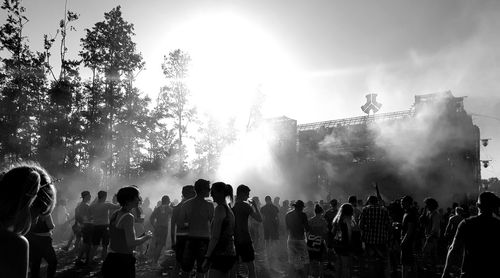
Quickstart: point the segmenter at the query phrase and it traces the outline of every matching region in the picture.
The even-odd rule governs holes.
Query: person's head
[[[353,195],[354,196],[350,196],[348,199],[348,203],[349,203],[354,207],[358,206],[357,205],[357,197]]]
[[[107,197],[107,193],[106,191],[102,191],[102,190],[98,192],[98,200],[101,202],[105,202]]]
[[[402,197],[401,200],[401,207],[405,210],[407,210],[411,208],[413,204],[413,200],[411,196],[405,195],[407,196]]]
[[[490,214],[497,211],[500,205],[500,201],[499,199],[493,192],[485,191],[480,194],[478,198],[477,205],[481,214]]]
[[[190,199],[196,196],[196,192],[194,188],[194,186],[190,185],[186,185],[182,187],[182,198],[185,200]]]
[[[140,202],[140,194],[138,188],[133,186],[128,186],[120,188],[117,194],[117,200],[120,205],[124,210],[128,211],[138,206]]]
[[[437,210],[439,206],[437,201],[433,198],[427,197],[429,198],[425,198],[424,201],[425,206],[430,212]]]
[[[267,204],[271,204],[272,202],[272,200],[270,196],[265,196],[265,203]]]
[[[280,197],[275,197],[273,202],[274,204],[275,205],[279,207],[280,201]]]
[[[465,211],[462,207],[458,206],[455,208],[455,214],[457,215],[464,216],[465,212]]]
[[[21,164],[12,168],[0,176],[0,190],[3,192],[0,195],[0,228],[6,229],[9,228],[15,233],[20,234],[25,234],[30,229],[32,218],[37,218],[40,214],[45,215],[49,214],[55,206],[56,190],[52,183],[50,175],[40,166],[33,164]]]
[[[165,195],[164,195],[161,200],[161,204],[164,205],[168,205],[170,204],[170,200],[169,196]]]
[[[143,202],[143,207],[145,208],[149,208],[150,204],[150,200],[149,197],[146,197]]]
[[[200,197],[205,198],[209,196],[210,190],[210,181],[202,179],[198,179],[195,183],[194,186],[196,193],[197,196]]]
[[[331,208],[332,208],[336,209],[338,205],[338,201],[336,199],[332,199],[331,201],[330,199],[330,204]]]
[[[316,204],[314,209],[315,215],[322,215],[324,211],[324,210],[320,204]]]
[[[370,205],[378,205],[378,199],[377,197],[372,195],[373,196],[369,196],[367,200],[367,204]]]
[[[346,218],[351,218],[353,215],[354,211],[353,206],[349,203],[345,203],[341,205],[339,210],[333,221],[333,222],[338,223]]]
[[[302,200],[298,200],[296,201],[291,205],[296,209],[294,210],[301,211],[303,210],[305,205],[303,201]]]
[[[217,183],[213,183],[211,189],[210,193],[214,201],[218,204],[226,204],[226,197],[229,197],[230,200],[233,201],[233,191],[232,186],[223,182],[215,182]]]
[[[284,208],[288,208],[289,206],[289,201],[288,200],[284,200],[282,203],[282,205]]]
[[[245,200],[249,198],[250,188],[247,186],[243,184],[242,184],[238,186],[236,192],[236,197],[241,200]]]
[[[82,202],[87,203],[88,201],[89,203],[91,199],[91,195],[89,191],[82,191],[81,194]]]

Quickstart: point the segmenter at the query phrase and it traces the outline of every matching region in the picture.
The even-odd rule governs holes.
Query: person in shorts
[[[182,270],[182,276],[187,277],[194,267],[196,262],[196,267],[197,277],[203,277],[206,272],[202,267],[210,239],[210,224],[214,215],[214,208],[213,204],[205,200],[209,195],[210,189],[210,182],[206,180],[200,179],[195,182],[196,197],[193,198],[186,201],[182,206],[181,212],[182,226],[188,230],[186,240],[181,266]]]
[[[102,247],[101,256],[101,260],[104,260],[106,258],[109,241],[109,215],[120,208],[120,206],[106,201],[107,197],[107,191],[99,191],[97,201],[90,206],[90,213],[93,225],[92,238],[92,245],[91,249],[90,258],[93,259],[99,245],[103,246]]]
[[[239,268],[239,262],[246,264],[249,271],[249,278],[253,278],[256,277],[254,261],[255,259],[255,252],[253,246],[252,239],[250,235],[248,222],[250,215],[255,221],[262,222],[262,218],[257,203],[253,201],[249,203],[245,201],[249,199],[250,188],[244,184],[238,186],[236,192],[236,200],[232,209],[235,217],[235,241],[236,255],[238,260],[233,270],[235,274]]]

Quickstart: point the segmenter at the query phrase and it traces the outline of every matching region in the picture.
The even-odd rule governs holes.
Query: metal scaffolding
[[[378,114],[349,118],[318,122],[297,125],[297,130],[298,132],[314,130],[318,130],[321,128],[333,128],[345,126],[351,126],[355,125],[366,124],[390,120],[398,120],[413,117],[415,110],[410,108],[409,110]]]

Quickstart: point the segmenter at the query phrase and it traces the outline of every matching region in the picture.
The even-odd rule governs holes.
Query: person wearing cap
[[[93,230],[90,207],[89,203],[91,199],[91,195],[89,191],[82,191],[81,194],[82,201],[80,203],[75,209],[75,225],[80,229],[82,238],[82,242],[76,262],[76,264],[82,265],[85,259],[85,264],[90,264],[90,249],[92,237]]]
[[[291,205],[295,208],[286,215],[285,220],[288,233],[288,239],[287,244],[289,263],[289,276],[296,277],[307,277],[308,273],[309,257],[305,239],[305,235],[309,230],[308,220],[306,215],[303,211],[304,207],[304,203],[302,200],[298,200]]]
[[[249,271],[249,278],[254,278],[256,275],[254,262],[255,258],[255,253],[253,244],[249,229],[249,217],[258,222],[262,222],[262,217],[257,202],[251,201],[250,203],[246,202],[249,198],[250,188],[244,184],[237,186],[235,203],[232,209],[235,219],[235,245],[237,260],[237,262],[233,268],[233,272],[236,273],[239,268],[239,262],[246,264]]]
[[[493,215],[498,212],[500,203],[499,199],[493,192],[482,192],[479,196],[477,204],[479,211],[479,215],[468,218],[462,221],[459,225],[452,244],[449,249],[445,267],[442,276],[444,278],[451,277],[453,267],[460,266],[462,278],[470,278],[474,277],[489,278],[498,277],[499,273],[498,262],[500,262],[500,220]]]
[[[196,197],[195,187],[191,185],[187,185],[182,188],[181,202],[173,208],[171,219],[170,231],[172,246],[172,248],[175,252],[176,260],[176,264],[172,270],[171,277],[178,277],[179,271],[181,266],[186,239],[188,232],[187,227],[184,227],[184,224],[180,216],[182,213],[182,207],[185,202],[190,199]]]
[[[153,257],[152,260],[152,265],[156,266],[162,250],[164,246],[165,247],[168,234],[169,223],[172,213],[172,209],[170,206],[170,199],[168,195],[164,195],[161,200],[161,205],[155,208],[151,215],[149,220],[154,229],[153,234],[153,242],[154,242],[152,250]]]

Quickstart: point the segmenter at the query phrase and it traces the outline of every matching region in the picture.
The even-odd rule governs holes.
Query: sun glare
[[[199,15],[187,21],[179,26],[172,35],[191,56],[192,60],[188,82],[195,103],[200,112],[207,113],[220,120],[224,120],[233,117],[248,117],[248,111],[257,90],[264,90],[265,97],[276,93],[277,84],[283,84],[293,78],[293,68],[290,61],[274,39],[263,30],[243,17],[229,12],[218,12],[216,13]]]

